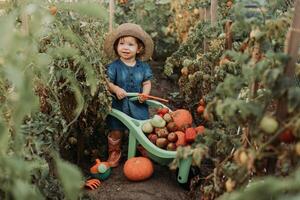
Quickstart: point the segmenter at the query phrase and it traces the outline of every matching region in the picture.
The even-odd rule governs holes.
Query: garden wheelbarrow
[[[113,108],[109,115],[113,116],[120,120],[129,130],[128,156],[128,159],[136,155],[136,151],[138,144],[142,145],[145,149],[149,158],[158,163],[162,165],[167,165],[171,163],[176,156],[177,151],[169,151],[158,147],[149,140],[142,130],[142,125],[151,119],[143,120],[138,120],[133,118],[129,116],[123,112]],[[180,184],[184,184],[188,182],[188,178],[191,165],[192,161],[192,157],[190,156],[185,159],[181,159],[179,162],[177,180]],[[158,101],[149,99],[145,102],[150,106],[148,107],[157,108],[168,107]],[[128,93],[127,95],[130,101],[137,101],[139,93]]]

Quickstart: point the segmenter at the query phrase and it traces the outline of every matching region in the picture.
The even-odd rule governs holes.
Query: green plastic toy
[[[177,151],[170,151],[162,149],[153,144],[146,136],[143,132],[141,126],[146,122],[151,119],[145,120],[139,120],[135,119],[116,109],[112,109],[112,110],[109,114],[115,117],[121,121],[129,130],[128,156],[128,158],[134,157],[136,153],[137,145],[139,144],[143,146],[146,150],[149,157],[153,160],[162,165],[168,165],[176,156]],[[192,161],[192,157],[190,156],[185,159],[180,160],[177,178],[177,181],[182,184],[187,183],[190,169]],[[157,101],[153,100],[146,100],[146,103],[151,107],[155,108],[168,107],[161,103]],[[129,93],[127,94],[131,101],[137,101],[139,93]]]
[[[96,161],[95,165],[93,165],[90,169],[90,171],[91,177],[101,180],[105,180],[110,176],[111,172],[111,168],[108,162],[102,162],[98,159],[96,159]]]
[[[105,180],[110,176],[111,172],[111,168],[108,162],[101,162],[100,159],[96,159],[96,163],[90,168],[90,174],[92,178],[92,179],[87,180],[85,183],[85,187],[89,189],[93,190],[97,188],[101,185],[101,181],[104,180]]]

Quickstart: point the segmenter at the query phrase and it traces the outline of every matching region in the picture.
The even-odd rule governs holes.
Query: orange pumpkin
[[[148,179],[153,173],[154,170],[152,162],[147,158],[143,157],[135,157],[128,159],[125,163],[123,170],[124,173],[127,178],[132,181],[140,181]]]
[[[173,117],[173,122],[175,123],[178,128],[179,129],[181,130],[187,127],[189,127],[191,126],[193,121],[191,113],[187,110],[183,109],[179,109],[171,113],[172,119]]]
[[[176,131],[175,134],[176,134],[178,138],[176,142],[176,146],[179,147],[177,146],[182,146],[186,145],[185,133],[181,131]]]

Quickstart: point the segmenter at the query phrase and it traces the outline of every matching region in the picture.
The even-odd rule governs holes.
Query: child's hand
[[[127,96],[127,92],[123,89],[118,87],[115,92],[116,95],[119,100],[120,100],[124,98]]]
[[[143,93],[138,95],[138,99],[140,103],[144,103],[148,98],[146,94]]]

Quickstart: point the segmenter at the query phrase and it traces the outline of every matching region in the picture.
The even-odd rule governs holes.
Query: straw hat
[[[143,61],[150,59],[153,53],[154,47],[153,41],[152,39],[139,25],[131,23],[124,23],[119,26],[114,30],[108,33],[107,37],[105,38],[104,45],[104,51],[111,59],[119,57],[115,54],[114,45],[117,39],[124,36],[132,36],[142,41],[145,47],[144,51],[140,56],[139,54],[139,59]]]

